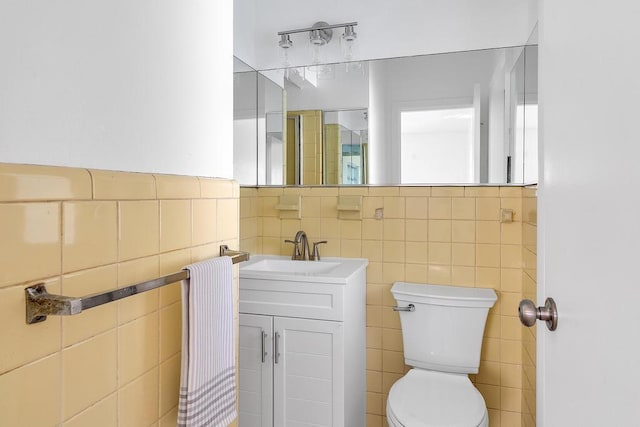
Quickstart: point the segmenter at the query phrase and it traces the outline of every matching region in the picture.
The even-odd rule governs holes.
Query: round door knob
[[[525,299],[520,302],[518,309],[518,315],[521,322],[524,326],[531,327],[536,324],[537,316],[537,308],[533,302],[529,299]]]
[[[518,315],[522,324],[528,327],[533,326],[536,322],[536,320],[545,320],[548,330],[553,331],[557,328],[558,320],[557,306],[552,298],[547,298],[543,307],[536,307],[532,301],[527,299],[521,301],[518,308]]]

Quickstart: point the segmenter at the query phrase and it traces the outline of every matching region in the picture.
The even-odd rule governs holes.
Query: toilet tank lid
[[[395,282],[392,287],[391,292],[397,300],[416,300],[416,302],[429,303],[443,305],[481,306],[490,307],[494,304],[497,299],[494,289],[436,285],[402,282]]]

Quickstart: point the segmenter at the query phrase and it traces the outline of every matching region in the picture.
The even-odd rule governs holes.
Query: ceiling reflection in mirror
[[[242,185],[355,185],[508,184],[531,184],[537,182],[537,45],[377,60],[258,71],[237,67],[234,78],[234,177]]]

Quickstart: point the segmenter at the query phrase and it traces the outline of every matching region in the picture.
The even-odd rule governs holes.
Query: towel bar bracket
[[[73,315],[82,312],[82,298],[73,297],[69,297],[58,295],[49,294],[46,289],[44,282],[25,288],[26,308],[26,323],[30,324],[42,322],[46,320],[48,315]]]
[[[248,261],[250,258],[250,253],[243,251],[237,251],[229,249],[228,245],[220,245],[220,250],[219,252],[220,256],[227,256],[231,257],[234,264],[241,262]]]

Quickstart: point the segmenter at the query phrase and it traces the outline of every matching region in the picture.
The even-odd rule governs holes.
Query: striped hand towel
[[[232,259],[226,256],[208,260],[187,266],[191,278],[182,282],[183,331],[182,340],[182,365],[178,420],[178,427],[197,427],[226,426],[236,418],[235,350],[234,345]]]

